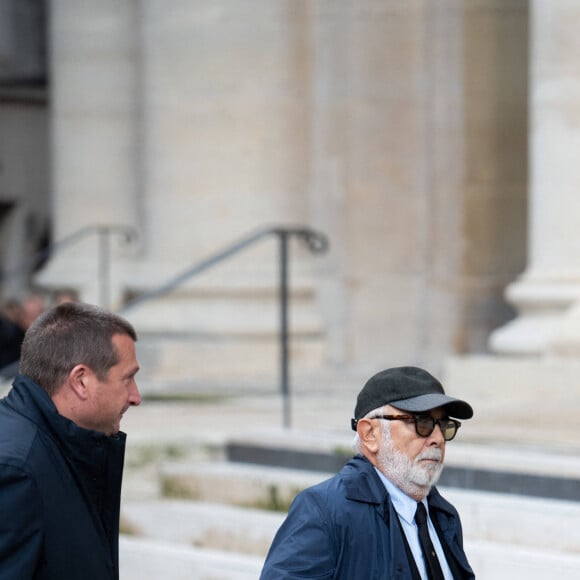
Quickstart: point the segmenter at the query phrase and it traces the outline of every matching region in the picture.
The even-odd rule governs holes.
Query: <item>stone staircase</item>
[[[129,435],[123,489],[120,544],[121,580],[257,580],[270,542],[284,517],[284,510],[298,490],[332,475],[349,452],[351,437],[343,425],[352,407],[351,397],[335,392],[334,396],[310,394],[294,398],[296,428],[282,430],[275,396],[233,397],[193,402],[144,402],[141,408],[131,410],[124,419],[123,428]],[[448,447],[440,491],[460,510],[466,550],[479,580],[576,580],[580,575],[580,456],[566,429],[560,444],[541,447],[532,439],[549,431],[549,423],[531,432],[522,428],[522,440],[515,443],[483,443],[478,436],[479,428],[494,441],[493,423],[473,429],[471,425]],[[324,425],[315,422],[323,413]]]
[[[332,475],[348,453],[349,436],[331,436],[281,429],[234,437],[204,447],[187,444],[183,457],[176,453],[160,453],[152,471],[152,463],[129,467],[122,514],[124,533],[121,542],[122,580],[235,579],[258,578],[266,552],[290,502],[298,491]],[[501,580],[550,578],[569,579],[580,577],[580,501],[566,498],[568,487],[556,483],[568,481],[580,490],[580,462],[574,457],[547,455],[529,450],[497,448],[458,444],[448,448],[448,465],[456,486],[439,486],[443,493],[460,510],[464,528],[466,549],[479,579]],[[529,488],[534,495],[528,495],[521,478],[527,474],[553,485],[540,493],[537,482]],[[147,490],[138,484],[145,472],[149,482],[156,477],[156,485]],[[511,489],[512,482],[524,488]],[[317,465],[329,470],[316,471]]]
[[[137,353],[142,368],[140,386],[144,394],[165,396],[208,389],[224,393],[237,389],[267,391],[277,384],[279,376],[280,347],[279,343],[280,321],[278,289],[272,285],[244,285],[232,286],[218,281],[212,284],[182,286],[166,295],[135,306],[125,314],[139,330]],[[312,284],[294,284],[290,291],[289,318],[289,349],[293,376],[304,376],[324,366],[326,347],[322,318],[316,304],[316,296]],[[198,384],[195,377],[200,377]]]
[[[165,542],[157,540],[139,539],[125,536],[120,539],[120,552],[121,556],[120,571],[120,578],[124,580],[255,580],[259,577],[261,566],[261,559],[239,553],[225,552],[206,548],[200,549],[181,543]]]

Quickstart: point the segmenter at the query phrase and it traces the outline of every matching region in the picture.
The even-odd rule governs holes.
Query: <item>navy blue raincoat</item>
[[[262,570],[261,580],[336,579],[346,580],[409,579],[414,577],[409,561],[397,515],[384,485],[370,462],[361,456],[356,456],[347,463],[338,474],[328,480],[301,492],[295,499],[284,522],[276,534]],[[435,518],[441,535],[446,545],[458,578],[473,579],[474,575],[463,550],[462,528],[457,510],[433,488],[428,497],[431,519]]]

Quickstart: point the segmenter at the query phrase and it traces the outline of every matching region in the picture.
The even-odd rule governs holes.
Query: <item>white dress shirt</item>
[[[382,472],[375,467],[376,472],[378,473],[389,494],[395,510],[397,513],[420,575],[422,579],[427,580],[428,578],[426,567],[418,536],[418,529],[414,519],[417,506],[417,501],[407,495],[387,478]],[[430,517],[428,517],[428,527],[430,536],[446,580],[454,580],[438,536]],[[425,506],[429,516],[429,507],[426,498],[422,502]]]

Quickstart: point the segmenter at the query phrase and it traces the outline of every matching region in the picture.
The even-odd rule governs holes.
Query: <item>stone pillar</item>
[[[58,242],[91,225],[114,225],[133,226],[137,223],[138,205],[138,172],[136,167],[139,154],[137,131],[139,111],[137,95],[138,68],[137,63],[138,37],[134,2],[116,2],[55,0],[51,5],[52,95],[52,170],[54,230],[53,240]],[[112,269],[113,257],[119,250],[119,233],[105,234],[92,229],[71,244],[57,249],[48,267],[37,280],[46,287],[73,286],[79,288],[83,300],[111,306],[118,301]]]
[[[498,353],[517,355],[538,355],[552,352],[555,344],[562,342],[562,332],[570,333],[571,327],[565,322],[571,307],[580,297],[580,195],[580,126],[579,120],[580,86],[580,37],[577,31],[577,23],[580,16],[580,5],[573,0],[534,0],[531,4],[531,46],[530,107],[529,242],[528,266],[524,274],[506,289],[506,297],[517,309],[519,317],[496,331],[490,337],[490,347]],[[577,328],[580,335],[580,322],[573,321],[572,328]]]

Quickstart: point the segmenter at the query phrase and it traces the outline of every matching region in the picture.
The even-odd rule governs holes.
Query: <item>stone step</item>
[[[455,441],[447,446],[445,467],[439,484],[452,487],[576,501],[580,501],[580,458],[570,454],[541,451],[529,448],[470,444]],[[352,453],[350,444],[352,437],[341,436],[326,438],[294,430],[291,437],[286,434],[273,432],[268,435],[247,435],[230,439],[225,446],[226,458],[231,461],[288,468],[334,472],[339,470]]]
[[[286,514],[220,504],[177,500],[158,500],[141,502],[125,502],[122,515],[124,529],[130,529],[132,536],[123,535],[121,541],[121,580],[147,580],[162,577],[166,580],[179,580],[186,578],[243,579],[252,575],[257,578],[271,541]],[[580,513],[580,506],[576,503],[515,497],[505,495],[441,488],[442,492],[458,509],[462,517],[466,551],[479,579],[488,580],[531,580],[547,578],[580,578],[580,532],[576,526]]]
[[[263,558],[244,554],[197,548],[188,545],[133,537],[121,534],[119,545],[120,569],[120,580],[256,580],[259,576],[263,562]]]
[[[256,580],[259,576],[263,563],[264,557],[194,547],[184,544],[120,535],[120,580],[222,580]],[[544,580],[548,578],[571,580],[580,577],[580,555],[576,553],[568,553],[536,547],[531,548],[487,541],[474,540],[467,538],[465,542],[465,548],[478,580]]]
[[[462,516],[466,537],[477,539],[540,547],[573,552],[580,550],[580,528],[574,524],[580,517],[580,503],[576,502],[460,489],[442,486],[443,494],[457,506]],[[162,486],[167,496],[198,501],[266,509],[286,510],[298,491],[330,477],[331,473],[223,462],[203,464],[166,464],[162,470]]]
[[[185,499],[226,504],[230,505],[282,511],[287,510],[291,502],[300,490],[317,483],[328,477],[328,473],[260,466],[247,464],[223,462],[201,463],[173,462],[162,465],[160,471],[161,489],[164,497]]]
[[[280,319],[279,293],[275,289],[265,290],[260,288],[224,289],[207,288],[202,290],[191,290],[186,293],[172,293],[135,306],[129,309],[126,314],[142,334],[174,333],[189,334],[257,336],[270,336],[277,333]],[[319,335],[322,331],[322,319],[317,307],[313,288],[290,289],[288,306],[289,322],[295,334],[300,336]]]
[[[273,333],[269,336],[247,335],[204,335],[154,334],[140,333],[136,348],[140,364],[139,383],[142,394],[185,393],[194,393],[201,390],[207,393],[235,388],[240,392],[247,388],[257,388],[275,391],[280,371],[280,346],[278,336]],[[291,336],[288,347],[293,377],[307,376],[320,366],[326,355],[325,340],[320,336]]]
[[[123,505],[122,516],[123,528],[135,535],[196,546],[264,556],[276,531],[282,522],[286,512],[241,507],[230,504],[200,501],[163,499],[147,501],[126,501]],[[441,487],[442,494],[456,506],[461,515],[465,537],[473,540],[518,546],[534,547],[580,555],[580,532],[575,524],[580,516],[580,503],[517,497],[504,494],[473,492]]]
[[[466,552],[478,580],[545,580],[549,578],[561,580],[574,580],[580,577],[580,554],[547,549],[535,546],[531,547],[513,545],[509,543],[500,543],[467,539],[464,544]],[[535,524],[541,527],[541,521]]]
[[[122,507],[122,528],[136,537],[142,537],[204,548],[249,554],[264,557],[278,528],[285,517],[285,513],[233,506],[224,504],[181,500],[160,499],[144,501],[124,501]]]
[[[141,365],[140,380],[144,394],[151,392],[184,391],[205,386],[221,388],[233,384],[241,387],[258,385],[262,386],[275,384],[279,374],[280,354],[280,312],[279,295],[274,280],[266,284],[227,278],[221,281],[191,283],[177,288],[167,294],[136,304],[123,313],[139,331],[137,354]],[[312,282],[302,282],[289,289],[288,317],[289,347],[293,373],[306,374],[323,367],[327,354],[324,324]]]
[[[465,537],[473,540],[496,543],[500,545],[518,546],[577,555],[580,565],[580,530],[576,524],[580,515],[580,502],[528,497],[508,494],[473,491],[441,486],[440,491],[459,511],[463,525]]]

